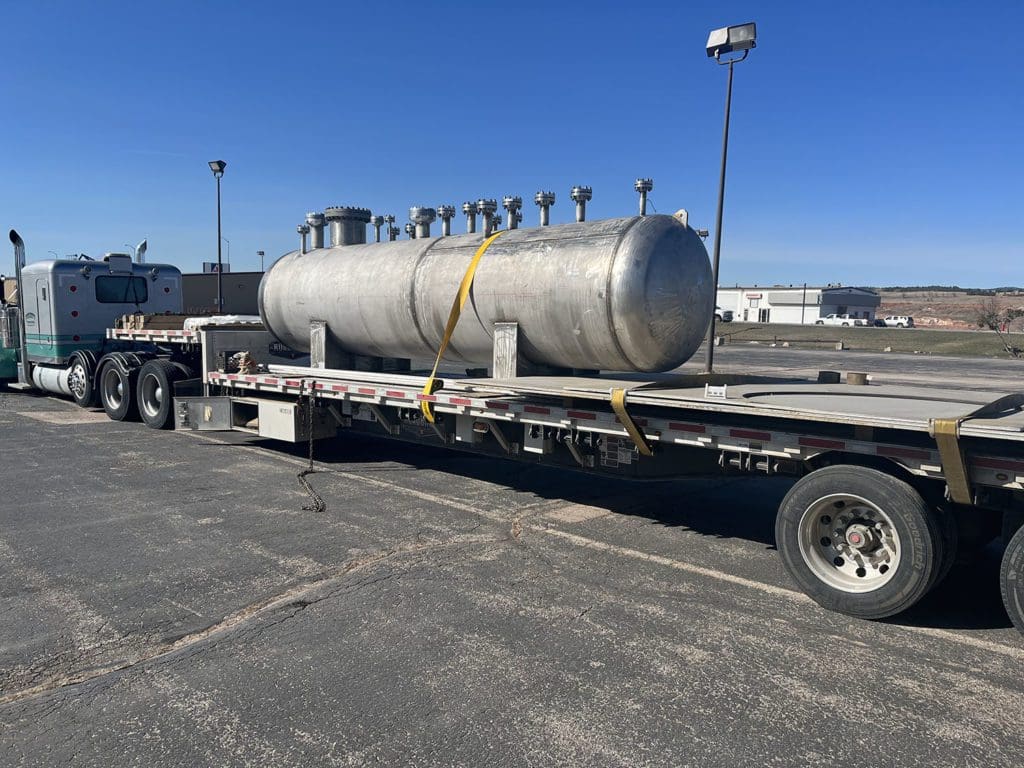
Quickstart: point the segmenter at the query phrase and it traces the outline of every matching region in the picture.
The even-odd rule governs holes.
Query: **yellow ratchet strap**
[[[963,449],[959,441],[961,425],[966,421],[979,418],[994,418],[1018,412],[1024,408],[1024,394],[1018,393],[1003,396],[959,418],[930,419],[930,431],[936,442],[944,475],[951,499],[959,504],[972,504],[973,498],[969,476]]]
[[[611,392],[611,405],[616,415],[629,434],[640,453],[646,456],[652,456],[653,453],[644,436],[628,414],[626,410],[626,390],[622,388],[614,388]]]
[[[435,380],[438,367],[455,329],[466,301],[470,292],[477,267],[482,257],[493,242],[507,230],[501,230],[486,238],[475,253],[460,284],[458,292],[451,309],[446,325],[443,338],[431,373],[422,391],[422,395],[432,395],[441,383]],[[422,413],[429,423],[435,423],[434,414],[430,401],[422,400],[420,404]]]
[[[937,444],[943,472],[952,500],[960,504],[972,504],[972,495],[967,470],[959,440],[959,435],[961,419],[933,419],[931,424],[932,432]]]

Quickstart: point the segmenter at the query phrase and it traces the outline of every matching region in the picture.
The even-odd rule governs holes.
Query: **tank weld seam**
[[[633,369],[640,369],[626,352],[619,340],[615,326],[612,302],[612,287],[614,270],[622,243],[626,236],[638,222],[645,218],[638,216],[620,233],[613,248],[606,279],[605,298],[606,313],[609,329],[609,336],[620,355]]]
[[[415,330],[426,349],[433,349],[434,346],[422,331],[417,302],[417,291],[418,275],[427,256],[443,238],[439,238],[433,242],[418,255],[412,270],[412,282],[409,294],[410,298],[409,304],[409,308]]]

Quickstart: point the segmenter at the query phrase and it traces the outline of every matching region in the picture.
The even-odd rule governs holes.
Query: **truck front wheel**
[[[77,352],[72,355],[70,362],[68,381],[72,396],[79,407],[86,408],[93,408],[99,403],[99,397],[94,384],[95,364],[95,359],[92,355],[81,352]]]
[[[884,472],[860,466],[840,465],[818,469],[795,484],[781,504],[776,523],[776,543],[786,569],[803,591],[825,608],[859,618],[878,619],[904,612],[922,598],[932,585],[942,559],[942,536],[932,510],[910,485]]]

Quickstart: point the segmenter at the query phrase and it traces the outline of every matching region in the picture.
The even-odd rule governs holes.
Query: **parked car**
[[[886,316],[884,322],[887,327],[908,328],[914,328],[914,319],[910,316]]]
[[[873,327],[883,327],[881,328],[887,327],[884,319],[880,318],[876,318],[872,323]]]
[[[715,317],[718,322],[731,322],[735,316],[732,310],[724,310],[720,307],[716,306],[715,311]]]
[[[867,326],[870,322],[865,318],[857,318],[853,317],[848,314],[837,314],[833,313],[819,319],[814,324],[821,325],[848,326]]]

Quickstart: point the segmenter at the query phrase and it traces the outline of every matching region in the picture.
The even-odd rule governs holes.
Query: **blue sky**
[[[307,211],[333,204],[360,205],[405,219],[408,207],[555,190],[554,223],[571,220],[570,186],[589,183],[594,189],[589,218],[625,215],[635,211],[634,178],[654,177],[653,205],[663,213],[687,207],[693,226],[713,229],[726,72],[705,57],[704,46],[710,28],[756,20],[760,46],[736,69],[722,261],[722,283],[953,284],[987,286],[1023,284],[1024,62],[1017,50],[1024,17],[1023,2],[890,2],[824,3],[663,2],[499,3],[61,2],[0,0],[4,63],[0,75],[0,226],[20,230],[33,260],[80,251],[95,255],[149,238],[149,257],[193,270],[216,254],[215,185],[206,161],[225,158],[223,229],[234,270],[257,269],[260,248],[271,259],[296,247],[295,226]],[[525,223],[536,223],[536,209],[528,204]]]

